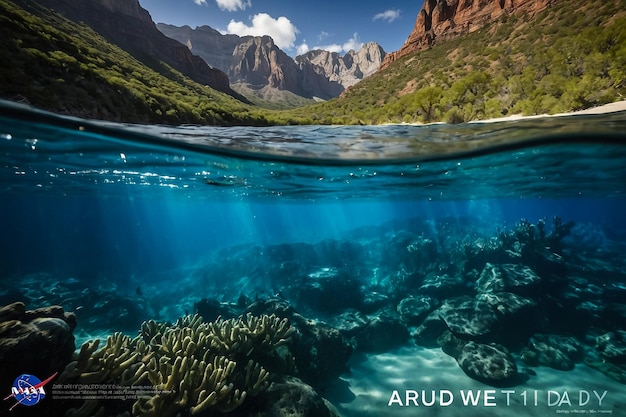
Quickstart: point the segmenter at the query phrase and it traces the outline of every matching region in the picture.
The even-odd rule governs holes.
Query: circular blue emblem
[[[43,385],[37,377],[29,374],[22,374],[15,379],[13,386],[12,393],[18,404],[28,406],[32,406],[36,404],[44,398],[45,398],[45,392],[43,389]]]

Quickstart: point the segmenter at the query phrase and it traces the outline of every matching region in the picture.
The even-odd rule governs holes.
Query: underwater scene
[[[626,415],[626,112],[449,125],[226,127],[124,125],[59,116],[0,101],[0,393],[0,416],[254,416],[258,417],[541,416],[581,414]]]

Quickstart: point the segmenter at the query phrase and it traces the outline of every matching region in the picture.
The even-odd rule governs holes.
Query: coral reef
[[[512,230],[501,229],[496,236],[490,239],[479,238],[471,242],[466,242],[464,248],[466,259],[465,267],[466,271],[473,269],[482,270],[486,262],[497,263],[513,263],[526,265],[536,271],[541,277],[544,273],[563,274],[563,241],[569,234],[574,225],[573,221],[564,224],[560,217],[554,217],[549,231],[546,230],[545,220],[541,219],[534,224],[526,219],[521,219]]]
[[[65,277],[61,279],[57,276],[46,273],[31,273],[19,278],[21,285],[17,288],[11,288],[11,292],[8,297],[0,297],[0,304],[22,301],[32,308],[42,308],[53,305],[62,306],[65,311],[72,312],[80,323],[80,331],[88,333],[110,332],[110,329],[129,332],[134,331],[144,320],[155,316],[156,312],[150,305],[150,299],[142,295],[140,289],[132,294],[128,294],[124,287],[113,282],[102,283],[87,279],[81,279],[74,277]]]
[[[103,383],[131,386],[145,385],[152,387],[151,394],[139,396],[132,406],[132,415],[168,417],[180,414],[198,415],[206,411],[229,412],[241,406],[248,396],[254,396],[264,391],[270,385],[270,373],[263,367],[266,362],[275,367],[276,362],[290,360],[276,356],[280,347],[290,342],[294,330],[286,320],[271,316],[256,317],[249,314],[236,319],[222,320],[206,323],[198,315],[181,318],[172,326],[152,321],[144,322],[139,335],[134,338],[118,333],[109,336],[105,346],[98,350],[99,341],[85,343],[74,361],[69,364],[59,378],[59,382],[67,382],[88,384]],[[106,404],[87,400],[80,409],[68,410],[67,416],[80,416],[115,411],[105,410]]]
[[[292,393],[305,395],[307,390],[324,390],[346,371],[354,351],[356,361],[372,352],[385,352],[412,342],[430,348],[443,348],[469,377],[496,386],[511,386],[545,370],[536,366],[567,370],[581,362],[619,381],[625,382],[626,263],[623,259],[623,243],[612,241],[610,235],[589,242],[579,235],[584,231],[556,218],[551,223],[522,220],[511,229],[493,229],[493,224],[479,228],[460,219],[396,224],[393,234],[383,227],[359,231],[356,240],[272,245],[243,245],[218,251],[221,258],[207,265],[203,282],[215,298],[199,299],[188,290],[197,287],[199,276],[189,276],[174,293],[178,298],[175,311],[195,310],[210,321],[188,315],[174,324],[146,320],[137,337],[112,334],[103,347],[96,342],[87,342],[61,376],[64,381],[91,383],[108,383],[152,387],[157,391],[135,399],[124,409],[89,400],[72,412],[81,415],[131,413],[137,415],[222,414],[270,416],[275,405],[264,396],[270,383],[281,383]],[[73,307],[80,299],[80,285],[70,280],[56,288]],[[8,332],[19,304],[0,312],[0,329]],[[79,313],[89,312],[88,327],[103,313],[84,306]],[[136,295],[156,306],[149,294],[160,290],[147,287]],[[302,402],[314,408],[324,402],[316,398]],[[108,313],[103,320],[114,329],[118,329]],[[123,304],[110,298],[114,313]],[[596,241],[608,246],[593,249]],[[88,301],[97,293],[86,291]],[[158,306],[161,315],[167,307]]]
[[[297,376],[307,383],[315,387],[321,386],[328,381],[338,377],[342,373],[348,370],[347,363],[353,350],[352,346],[339,330],[323,322],[309,319],[300,314],[284,300],[272,298],[255,302],[248,308],[252,313],[282,317],[289,320],[295,330],[291,347],[297,371]]]
[[[418,345],[433,346],[435,339],[445,352],[456,358],[462,369],[472,378],[495,385],[515,383],[523,379],[504,346],[515,350],[526,364],[532,366],[542,365],[561,370],[571,370],[586,354],[582,346],[583,337],[593,326],[610,329],[620,325],[618,315],[606,312],[612,305],[605,302],[607,284],[595,285],[591,280],[571,275],[571,271],[584,274],[584,265],[572,264],[571,247],[565,245],[574,223],[565,223],[556,216],[549,229],[541,219],[535,225],[522,218],[511,231],[501,230],[492,238],[477,237],[469,238],[463,246],[464,267],[461,278],[456,279],[455,291],[433,291],[433,285],[440,274],[427,275],[421,288],[405,300],[414,300],[426,294],[442,299],[441,306],[422,319],[410,323],[416,326],[412,336]],[[606,359],[604,339],[600,337],[597,343],[597,360],[585,359],[591,367]],[[610,368],[605,367],[607,375],[614,377],[619,374],[619,365],[612,362]],[[479,366],[481,361],[492,364],[488,373]],[[500,377],[489,373],[501,368]]]
[[[557,345],[567,339],[569,345],[586,344],[584,356],[593,353],[593,335],[624,328],[624,281],[626,277],[624,263],[618,259],[619,247],[602,248],[602,253],[617,254],[605,263],[591,247],[592,242],[582,241],[574,224],[555,217],[551,221],[539,220],[535,224],[523,218],[510,228],[498,228],[492,235],[462,219],[404,223],[392,233],[360,229],[359,236],[377,234],[383,237],[362,239],[361,249],[351,241],[347,243],[326,241],[311,245],[302,244],[254,247],[255,267],[262,276],[270,276],[280,301],[264,312],[288,317],[297,330],[294,338],[295,354],[299,376],[314,386],[321,386],[324,380],[338,376],[350,355],[349,344],[355,352],[383,352],[405,344],[406,328],[417,344],[429,347],[438,346],[437,339],[447,331],[463,343],[460,349],[468,343],[500,348],[481,348],[479,357],[492,353],[496,364],[498,352],[509,351],[528,365],[541,364],[566,370],[581,359],[582,354],[559,350]],[[507,384],[524,380],[523,372],[533,373],[532,369],[525,368],[505,378]],[[501,386],[502,381],[473,372],[466,372],[470,377]],[[599,351],[585,362],[603,361]],[[226,262],[238,261],[245,252],[239,247],[236,258]],[[212,309],[217,312],[229,310],[218,304]],[[552,335],[552,341],[544,342],[541,334]],[[294,310],[304,311],[309,320]],[[343,353],[333,357],[331,351]],[[610,240],[597,240],[608,245]],[[616,375],[614,368],[607,374]],[[459,358],[460,350],[452,356]],[[337,252],[343,255],[339,262]]]

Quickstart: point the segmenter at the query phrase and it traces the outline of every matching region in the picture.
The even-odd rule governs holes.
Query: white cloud
[[[302,55],[306,53],[310,50],[306,40],[301,44],[296,47],[296,55]]]
[[[379,13],[374,16],[372,20],[374,21],[378,20],[382,20],[388,23],[392,22],[400,17],[401,10],[390,9],[383,12]]]
[[[322,41],[330,36],[328,32],[322,31],[317,35],[318,42],[322,42]]]
[[[235,11],[239,9],[244,11],[247,7],[251,7],[251,0],[216,0],[218,7],[222,10],[231,11]],[[205,4],[206,0],[193,0],[197,3],[200,2]]]
[[[194,4],[195,3],[199,5],[204,5],[206,4],[206,0],[194,0]]]
[[[337,44],[328,44],[330,45],[317,46],[313,49],[319,49],[331,52],[341,53],[343,50],[341,45]]]
[[[358,33],[354,32],[353,37],[343,44],[343,50],[346,52],[353,50],[358,51],[363,46],[363,42],[360,41],[358,37]]]
[[[252,16],[252,25],[248,26],[243,22],[231,20],[227,27],[227,33],[234,34],[241,36],[261,36],[268,35],[272,37],[276,45],[282,49],[288,49],[293,48],[298,30],[287,17],[282,16],[276,19],[265,13],[260,13]]]
[[[321,46],[317,46],[313,49],[318,49],[325,50],[330,52],[343,53],[349,52],[351,50],[357,51],[363,46],[363,42],[359,41],[358,33],[354,33],[352,38],[351,38],[344,43],[340,45],[341,44],[332,44]]]

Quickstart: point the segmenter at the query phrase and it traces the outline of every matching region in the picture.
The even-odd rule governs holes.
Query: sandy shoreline
[[[513,115],[496,118],[478,120],[474,120],[467,122],[472,124],[485,123],[491,123],[522,120],[545,118],[582,115],[596,115],[605,114],[623,111],[626,111],[626,100],[615,102],[583,110],[572,112],[553,114],[543,114],[527,116],[520,114]],[[382,123],[378,126],[395,125],[422,126],[448,124],[445,122],[421,123],[406,123]]]
[[[570,113],[568,114],[598,114],[609,113],[626,110],[626,100],[622,101],[611,103],[605,105],[584,110],[576,112]]]
[[[581,115],[594,115],[612,113],[626,110],[626,100],[616,102],[575,112],[571,112],[554,114],[545,114],[529,116],[514,115],[498,118],[471,121],[468,123],[489,123],[505,121],[520,120],[551,117],[557,117]]]

